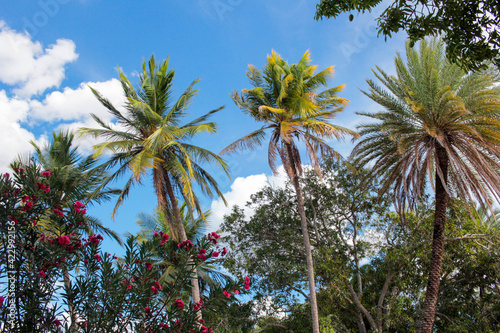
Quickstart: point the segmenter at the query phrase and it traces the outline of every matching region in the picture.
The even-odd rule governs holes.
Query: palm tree
[[[71,204],[79,200],[89,205],[111,199],[112,194],[118,194],[117,190],[104,189],[101,184],[107,180],[109,174],[101,167],[97,166],[98,161],[91,156],[84,157],[77,153],[77,147],[73,145],[74,135],[68,131],[52,132],[52,140],[45,147],[40,147],[32,141],[31,143],[35,150],[35,160],[46,170],[51,170],[50,185],[51,191],[57,193],[61,202]],[[112,238],[122,245],[119,235],[111,229],[104,227],[98,219],[89,215],[85,215],[86,234],[102,233]],[[60,235],[60,231],[53,224],[49,215],[41,219],[36,226],[46,234]],[[63,267],[64,282],[67,290],[71,291],[71,281],[67,268]],[[68,304],[72,328],[75,323],[76,317],[71,299]]]
[[[333,67],[329,67],[317,73],[317,66],[310,65],[310,51],[305,52],[299,63],[290,65],[278,54],[274,51],[267,58],[267,64],[262,71],[249,64],[247,75],[254,88],[242,90],[241,95],[235,91],[232,95],[232,99],[241,110],[259,122],[266,123],[263,127],[249,134],[229,145],[220,153],[231,153],[237,150],[251,149],[263,143],[267,130],[271,136],[269,143],[268,159],[271,169],[276,173],[276,159],[279,155],[296,192],[307,264],[311,306],[314,332],[319,332],[318,313],[316,298],[313,263],[302,192],[299,183],[299,178],[302,173],[301,161],[297,143],[298,139],[305,143],[310,159],[319,174],[319,159],[317,153],[319,149],[322,155],[338,155],[323,139],[342,138],[346,135],[357,136],[353,131],[328,123],[349,101],[337,96],[344,86],[335,87],[316,93],[320,86],[326,86],[326,79],[333,74]]]
[[[186,114],[186,110],[197,90],[192,87],[199,81],[195,79],[176,101],[172,100],[172,83],[175,71],[168,68],[169,64],[168,58],[157,66],[153,55],[148,62],[144,61],[138,91],[133,86],[123,73],[119,70],[121,84],[126,98],[125,108],[127,113],[121,112],[95,90],[91,88],[97,98],[117,120],[116,126],[106,124],[94,114],[93,117],[102,128],[97,129],[83,128],[79,130],[82,135],[86,134],[107,140],[94,146],[96,156],[101,155],[106,149],[114,153],[104,166],[108,169],[118,166],[117,170],[110,176],[110,181],[117,179],[129,169],[132,173],[117,201],[113,214],[128,194],[133,183],[139,183],[148,170],[152,170],[154,187],[158,198],[158,206],[165,211],[171,230],[175,232],[181,241],[187,240],[186,234],[175,193],[176,188],[186,202],[202,216],[204,216],[194,191],[194,182],[206,195],[223,197],[215,179],[198,163],[202,162],[215,163],[228,175],[228,168],[224,160],[210,151],[189,143],[196,134],[205,133],[216,133],[216,123],[205,121],[213,114],[223,108],[216,109],[181,126],[182,119]],[[193,302],[199,301],[199,293],[196,272],[193,281]]]
[[[137,223],[141,229],[139,232],[139,240],[150,240],[154,238],[154,233],[160,231],[170,235],[172,234],[165,212],[161,209],[157,209],[154,215],[143,213],[138,215]],[[223,284],[231,279],[229,276],[219,271],[213,264],[211,258],[208,258],[202,265],[197,268],[197,273],[200,285],[202,291]],[[195,217],[192,211],[188,209],[187,205],[184,203],[179,207],[188,239],[193,240],[197,240],[205,237],[206,229],[205,221],[201,216]],[[171,269],[167,266],[163,277],[166,278]],[[164,258],[158,258],[160,263],[168,266],[168,262],[163,261]],[[207,217],[210,215],[210,211],[205,211],[203,216]],[[172,248],[171,251],[176,251],[176,248]]]
[[[97,166],[98,161],[91,156],[84,157],[77,152],[78,147],[73,144],[74,134],[64,131],[52,132],[52,141],[43,147],[39,147],[36,143],[32,142],[31,143],[35,151],[35,160],[46,170],[50,170],[52,174],[50,185],[53,192],[57,192],[61,202],[72,203],[76,201],[82,201],[87,205],[98,204],[104,201],[111,199],[111,196],[120,193],[116,190],[110,189],[103,189],[102,183],[107,181],[109,174],[101,167]],[[118,234],[110,229],[103,226],[101,222],[96,218],[85,214],[87,234],[102,233],[112,238],[122,245],[122,242]],[[51,232],[53,227],[49,220],[44,219],[39,222],[38,226],[46,231]]]
[[[435,210],[431,260],[421,323],[421,332],[431,332],[433,326],[440,281],[447,207],[451,196],[457,196],[468,202],[476,200],[483,206],[490,206],[491,196],[498,200],[500,193],[500,90],[498,86],[498,72],[491,70],[476,72],[466,72],[445,60],[445,46],[440,40],[421,41],[418,51],[406,45],[406,64],[398,53],[395,59],[396,77],[390,76],[379,68],[374,73],[383,86],[378,85],[371,80],[367,80],[370,90],[364,94],[385,108],[377,113],[360,113],[379,122],[360,126],[362,139],[353,150],[353,154],[362,166],[374,160],[373,174],[383,179],[382,193],[392,189],[398,206],[402,209],[407,205],[412,208],[416,200],[424,194],[428,179],[435,192]]]

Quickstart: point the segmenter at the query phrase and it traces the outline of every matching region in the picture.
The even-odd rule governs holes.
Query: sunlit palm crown
[[[367,81],[370,88],[365,94],[385,109],[375,113],[359,113],[379,121],[360,126],[362,138],[353,151],[357,161],[363,165],[375,160],[373,171],[376,176],[383,177],[384,186],[382,191],[386,191],[393,186],[397,200],[400,204],[409,199],[414,199],[424,193],[427,180],[434,186],[435,173],[443,180],[442,172],[438,166],[436,149],[443,146],[449,159],[447,190],[451,195],[457,195],[469,200],[475,198],[485,205],[492,195],[498,198],[500,191],[500,178],[498,173],[500,168],[500,90],[498,84],[498,72],[492,69],[474,73],[467,73],[447,61],[444,54],[444,45],[438,40],[422,41],[419,48],[406,47],[407,58],[405,63],[399,54],[395,59],[396,76],[390,76],[378,67],[374,72],[382,86],[371,80]]]
[[[117,202],[117,208],[128,193],[132,182],[141,182],[141,177],[150,169],[156,170],[163,169],[167,171],[172,182],[179,188],[180,192],[192,206],[198,203],[192,187],[193,180],[199,185],[205,194],[212,195],[214,191],[222,197],[215,180],[197,163],[214,162],[227,173],[227,165],[220,157],[207,150],[186,142],[198,133],[216,133],[216,125],[212,122],[205,122],[211,114],[223,109],[219,108],[181,126],[187,108],[198,90],[193,88],[198,80],[193,81],[176,101],[172,101],[171,93],[174,71],[168,68],[168,59],[157,66],[153,56],[148,63],[143,62],[143,71],[140,77],[141,86],[137,90],[120,70],[120,79],[126,99],[125,107],[126,113],[120,112],[106,99],[96,91],[91,89],[99,100],[117,120],[116,126],[106,124],[95,115],[92,117],[103,127],[99,129],[81,128],[80,133],[102,138],[107,141],[94,146],[96,156],[109,149],[113,154],[106,166],[110,168],[119,164],[118,170],[113,174],[111,179],[115,179],[129,169],[133,172]],[[155,186],[159,186],[155,177]]]
[[[271,130],[271,139],[269,145],[269,163],[273,171],[276,172],[276,158],[279,154],[284,162],[294,159],[300,172],[300,157],[294,139],[304,140],[311,159],[317,168],[318,160],[316,153],[319,149],[322,154],[337,154],[322,138],[342,138],[346,135],[356,135],[353,131],[328,123],[349,101],[336,95],[343,89],[343,85],[328,89],[318,93],[316,91],[322,86],[326,86],[327,80],[333,73],[333,67],[329,67],[317,73],[317,66],[310,65],[310,52],[306,52],[299,63],[290,65],[278,54],[274,51],[267,58],[267,64],[262,71],[250,64],[247,72],[250,82],[255,88],[249,89],[243,89],[241,93],[233,92],[232,98],[242,111],[248,114],[257,121],[267,123],[262,128],[249,134],[233,143],[224,149],[222,153],[230,153],[236,150],[252,149],[255,145],[262,145],[267,128]],[[294,156],[288,156],[284,147],[285,143],[292,144]]]

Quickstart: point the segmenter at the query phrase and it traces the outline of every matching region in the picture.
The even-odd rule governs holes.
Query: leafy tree
[[[400,285],[417,270],[413,254],[417,251],[422,232],[416,233],[408,217],[407,224],[401,224],[396,214],[388,215],[388,201],[379,202],[376,183],[366,181],[367,171],[354,169],[350,164],[327,161],[322,168],[323,179],[319,179],[313,171],[309,171],[301,181],[305,200],[306,216],[308,221],[319,287],[318,294],[323,331],[327,327],[336,330],[382,331],[382,326],[393,317],[378,312],[393,306],[396,301],[391,290]],[[231,215],[227,216],[222,227],[224,231],[231,231],[229,242],[233,250],[224,265],[235,274],[249,273],[255,280],[254,288],[257,293],[256,300],[261,303],[271,295],[278,309],[287,309],[287,320],[262,320],[261,327],[271,324],[279,324],[295,331],[299,328],[294,321],[294,312],[299,318],[297,304],[308,295],[305,289],[307,278],[304,259],[300,249],[300,221],[296,213],[296,198],[289,189],[275,189],[267,187],[253,195],[248,205],[255,212],[247,220],[241,208],[235,207]],[[380,236],[378,242],[369,241],[369,234]],[[397,244],[398,249],[390,252],[390,256],[384,252]],[[301,324],[303,330],[309,326],[303,319]],[[392,311],[396,318],[402,312]],[[368,260],[371,264],[362,264]]]
[[[467,69],[477,69],[493,60],[500,69],[500,8],[496,0],[478,1],[447,0],[415,1],[395,1],[383,5],[381,0],[344,1],[334,0],[322,0],[317,6],[315,18],[318,20],[324,18],[336,17],[342,13],[354,11],[359,12],[371,11],[380,5],[386,7],[378,18],[379,34],[389,37],[400,30],[404,30],[408,34],[412,44],[428,36],[435,35],[441,35],[447,45],[446,52],[449,60],[460,64]],[[350,13],[349,20],[353,20],[354,16]]]
[[[443,259],[443,272],[439,298],[436,313],[436,331],[441,332],[497,332],[500,328],[500,267],[499,255],[500,229],[492,228],[488,216],[483,213],[472,219],[467,208],[461,201],[453,200],[449,211],[450,225],[447,229],[448,236],[445,240],[445,250],[446,254]]]
[[[298,63],[290,65],[280,55],[273,51],[267,58],[267,63],[262,71],[250,64],[247,74],[254,88],[242,90],[241,94],[235,91],[232,95],[232,99],[241,110],[257,121],[265,123],[263,127],[234,142],[224,149],[221,153],[231,153],[238,150],[251,149],[263,143],[267,129],[271,133],[268,156],[269,164],[272,170],[276,173],[276,160],[279,156],[292,183],[297,197],[297,208],[301,223],[301,229],[308,273],[309,290],[311,302],[311,310],[313,321],[313,332],[319,332],[318,311],[317,309],[313,262],[302,193],[299,183],[299,178],[302,173],[300,154],[297,145],[297,139],[305,143],[310,158],[315,168],[319,173],[319,158],[317,154],[318,149],[323,156],[338,155],[331,147],[327,145],[323,138],[342,138],[346,135],[357,136],[353,131],[327,122],[334,118],[335,114],[342,110],[347,101],[337,96],[343,86],[334,87],[318,93],[320,86],[326,86],[326,79],[333,74],[333,66],[316,73],[317,66],[310,65],[310,53],[306,52]]]
[[[365,94],[384,108],[380,112],[360,114],[378,121],[360,126],[362,138],[353,151],[353,155],[360,166],[374,161],[373,175],[384,180],[381,193],[393,189],[395,201],[402,207],[407,203],[413,207],[416,200],[424,195],[428,178],[435,192],[435,211],[431,261],[422,318],[422,332],[431,332],[433,325],[440,283],[447,210],[451,194],[469,202],[478,201],[484,206],[490,206],[490,193],[497,198],[500,194],[500,178],[498,172],[500,168],[500,132],[499,111],[500,89],[494,84],[498,82],[498,73],[492,70],[467,73],[444,58],[444,43],[434,40],[429,42],[422,40],[418,51],[411,48],[408,42],[406,49],[407,60],[405,64],[399,54],[395,60],[397,76],[390,76],[379,68],[375,74],[383,86],[377,84],[371,80],[367,81],[370,88]]]
[[[378,183],[366,178],[371,171],[354,168],[347,163],[323,163],[321,181],[311,170],[301,181],[304,195],[318,282],[321,331],[370,332],[415,332],[420,314],[420,306],[424,301],[427,278],[423,273],[430,264],[429,253],[432,241],[433,203],[421,203],[402,218],[390,209],[388,200],[378,201]],[[307,303],[299,306],[307,296],[305,263],[300,251],[299,220],[294,211],[296,198],[288,189],[266,187],[252,196],[248,206],[255,212],[247,218],[240,207],[235,207],[222,226],[223,230],[232,232],[228,241],[232,250],[224,265],[233,273],[239,275],[247,273],[253,276],[256,304],[264,304],[270,295],[276,310],[258,311],[269,315],[258,319],[258,327],[266,332],[291,330],[299,331],[310,324],[300,316],[308,307]],[[436,327],[445,332],[495,332],[498,324],[496,290],[499,284],[500,272],[495,261],[498,255],[498,230],[479,220],[472,220],[469,211],[457,200],[453,200],[448,210],[443,267],[443,283],[438,304]]]
[[[127,113],[122,113],[96,91],[92,90],[98,99],[117,120],[118,128],[105,123],[93,114],[93,117],[102,128],[97,129],[83,128],[80,131],[82,135],[86,134],[107,140],[94,146],[96,155],[101,155],[106,149],[114,153],[105,165],[108,169],[118,165],[118,169],[110,176],[110,181],[120,177],[129,169],[133,171],[120,196],[113,214],[128,194],[132,183],[140,183],[141,177],[152,169],[153,183],[158,199],[158,206],[165,211],[171,229],[183,241],[187,239],[175,192],[176,187],[191,208],[196,208],[199,214],[203,214],[194,191],[194,183],[198,185],[205,194],[223,197],[216,181],[199,163],[204,162],[214,163],[227,173],[229,168],[220,157],[209,151],[188,142],[199,133],[216,133],[216,123],[206,121],[210,116],[223,108],[213,110],[181,126],[182,119],[186,114],[186,109],[197,92],[193,87],[198,80],[194,81],[183,93],[177,101],[172,101],[172,83],[175,72],[168,68],[169,64],[168,59],[157,65],[153,55],[148,62],[143,62],[143,71],[140,75],[140,85],[137,91],[120,70],[120,79],[127,101],[125,106]],[[199,299],[198,283],[193,279],[193,299]]]

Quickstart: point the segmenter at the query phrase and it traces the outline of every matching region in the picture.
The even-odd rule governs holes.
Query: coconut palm
[[[153,215],[144,213],[138,215],[137,223],[141,230],[139,232],[139,240],[150,240],[154,238],[154,233],[161,231],[171,236],[172,233],[164,210],[157,209]],[[219,271],[212,263],[212,258],[208,258],[202,265],[197,268],[197,273],[200,285],[202,291],[212,287],[216,287],[220,285],[228,282],[231,278],[227,275]],[[179,207],[188,239],[193,240],[199,240],[206,236],[206,227],[204,219],[200,216],[194,217],[192,210],[188,209],[187,205],[184,203]],[[166,267],[165,271],[164,278],[170,273],[171,267]],[[160,263],[168,266],[168,262],[163,261],[164,258],[157,258]],[[210,211],[206,211],[203,216],[207,217],[210,215]],[[178,249],[174,246],[171,250],[175,252]],[[177,243],[180,240],[176,239]]]
[[[254,88],[242,90],[241,94],[235,91],[232,95],[232,99],[241,110],[259,122],[266,123],[263,127],[234,142],[224,149],[221,153],[231,153],[237,150],[251,149],[262,144],[267,131],[271,135],[269,143],[268,156],[269,165],[275,174],[277,171],[275,159],[279,156],[296,192],[307,264],[311,306],[314,332],[319,332],[318,315],[315,287],[313,264],[302,193],[299,183],[299,178],[302,173],[301,161],[297,141],[305,142],[310,159],[319,174],[319,158],[317,153],[319,150],[321,156],[338,155],[336,151],[330,147],[324,139],[342,138],[346,135],[357,136],[354,132],[348,129],[328,123],[349,101],[337,96],[344,86],[336,87],[317,92],[320,86],[326,86],[326,79],[333,74],[333,67],[329,67],[317,73],[317,66],[310,65],[310,52],[306,52],[298,63],[290,65],[278,54],[274,51],[267,58],[267,63],[262,71],[250,64],[247,74]]]
[[[46,170],[50,170],[52,174],[50,181],[51,191],[58,193],[61,202],[72,203],[76,201],[81,201],[88,205],[97,204],[110,199],[112,195],[117,195],[119,191],[111,189],[103,189],[102,183],[107,181],[109,174],[102,168],[97,165],[98,161],[91,156],[84,157],[77,152],[78,147],[73,144],[74,134],[63,131],[58,132],[53,132],[51,141],[41,148],[36,143],[32,142],[31,143],[35,151],[34,159]],[[118,234],[103,225],[97,218],[87,215],[85,215],[87,234],[102,233],[114,239],[122,245],[121,239]],[[45,233],[56,232],[56,230],[52,230],[53,226],[48,219],[43,219],[38,223],[38,227],[43,229]]]
[[[445,47],[440,40],[421,41],[419,48],[406,47],[406,64],[399,53],[395,59],[396,76],[390,76],[378,67],[374,72],[382,86],[371,80],[367,81],[370,88],[366,95],[384,108],[377,113],[360,113],[378,121],[360,126],[362,138],[352,152],[361,166],[374,161],[373,173],[384,181],[381,194],[393,190],[397,205],[402,209],[407,205],[412,208],[418,198],[425,194],[428,179],[435,193],[435,210],[431,260],[421,323],[421,332],[431,332],[433,325],[439,289],[447,207],[451,196],[456,196],[468,202],[476,200],[483,206],[488,207],[492,198],[498,199],[500,192],[500,88],[494,84],[498,82],[498,72],[491,70],[476,72],[465,72],[445,59]]]
[[[119,166],[110,177],[110,181],[117,179],[129,169],[133,171],[118,199],[113,214],[129,193],[132,184],[141,182],[141,178],[152,169],[153,183],[158,199],[158,206],[165,211],[171,230],[175,232],[181,241],[187,239],[175,192],[183,196],[183,200],[192,208],[203,214],[194,191],[194,183],[207,195],[223,197],[216,181],[199,163],[214,163],[228,175],[228,168],[223,159],[208,150],[189,143],[195,135],[203,133],[216,133],[216,123],[206,121],[210,116],[223,108],[216,109],[185,124],[181,124],[188,106],[197,92],[194,86],[199,80],[194,80],[175,102],[172,98],[172,83],[175,71],[169,68],[168,58],[157,65],[153,55],[148,62],[143,62],[143,70],[140,76],[140,84],[137,91],[124,74],[119,70],[121,84],[126,98],[125,112],[120,111],[96,91],[92,90],[98,99],[117,120],[116,125],[107,124],[93,114],[93,117],[101,127],[97,129],[85,128],[79,129],[82,135],[90,135],[106,141],[94,146],[96,157],[107,150],[113,153],[104,166],[108,169]],[[198,284],[193,278],[193,302],[199,300]]]

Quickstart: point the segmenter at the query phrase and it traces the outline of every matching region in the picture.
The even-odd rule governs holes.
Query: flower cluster
[[[178,298],[178,299],[175,300],[174,305],[178,307],[179,309],[183,309],[185,305],[183,301],[182,300]]]
[[[169,238],[168,234],[161,232],[154,232],[154,237],[159,237],[161,238],[160,245],[164,245],[166,241],[170,240],[169,239]]]
[[[207,259],[206,254],[207,251],[205,250],[207,249],[201,248],[199,252],[201,252],[196,256],[202,260],[200,261],[205,261]]]
[[[186,241],[181,241],[183,242],[178,243],[178,248],[182,248],[189,251],[193,246],[193,243],[189,240],[184,240]]]
[[[249,290],[250,286],[250,278],[247,276],[245,276],[244,281],[245,279],[244,288],[245,290]]]
[[[151,289],[154,295],[158,294],[159,290],[161,290],[161,285],[156,281],[155,281],[153,286],[151,286]]]
[[[217,238],[218,240],[221,236],[216,233],[216,232],[212,232],[208,234],[207,237],[208,240],[213,242],[213,244],[217,244]]]
[[[101,240],[102,242],[103,238],[100,234],[96,235],[89,235],[88,238],[88,242],[90,242],[92,244],[98,245]]]
[[[58,205],[52,208],[53,213],[58,216],[60,217],[64,217],[64,212],[63,214],[62,207]]]
[[[86,213],[85,205],[79,201],[76,201],[73,206],[75,213],[83,215],[87,214]]]
[[[39,182],[38,181],[37,185],[40,190],[43,190],[44,193],[48,193],[50,191],[50,187],[49,186]]]

